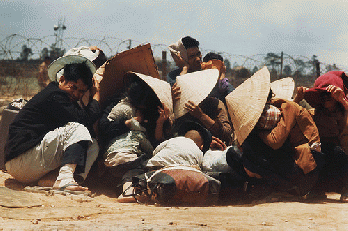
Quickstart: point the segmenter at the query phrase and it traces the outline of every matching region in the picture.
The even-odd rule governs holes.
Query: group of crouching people
[[[122,184],[122,194],[118,197],[118,202],[133,202],[141,198],[135,196],[138,185],[134,179],[153,179],[148,173],[154,174],[164,169],[178,170],[172,177],[185,181],[186,186],[180,188],[192,196],[204,193],[192,194],[193,188],[188,185],[197,178],[197,173],[201,173],[211,181],[218,182],[220,197],[236,198],[236,190],[247,196],[254,186],[260,186],[269,193],[279,191],[302,197],[317,199],[326,198],[326,192],[336,192],[341,194],[340,200],[345,203],[348,199],[347,177],[348,163],[346,153],[348,138],[346,112],[348,108],[348,79],[344,72],[336,71],[327,73],[319,77],[312,88],[298,87],[296,96],[292,98],[293,88],[286,97],[281,96],[282,92],[270,83],[270,74],[265,66],[235,89],[225,76],[225,67],[221,56],[210,52],[202,59],[197,40],[187,36],[168,47],[179,69],[169,73],[166,81],[130,71],[123,78],[123,91],[109,98],[105,108],[100,105],[100,83],[103,78],[102,74],[94,74],[99,66],[107,60],[102,51],[95,47],[76,49],[53,62],[49,67],[49,76],[52,81],[48,86],[32,98],[19,112],[10,126],[8,139],[5,149],[6,171],[18,181],[29,184],[36,184],[71,193],[84,193],[90,190],[83,185],[92,166],[98,166],[103,173],[99,176],[115,179],[115,185]],[[87,104],[82,100],[88,90]],[[56,170],[53,180],[48,180]],[[195,172],[195,177],[189,172]]]

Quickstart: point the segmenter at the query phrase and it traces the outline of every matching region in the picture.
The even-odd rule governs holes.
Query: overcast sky
[[[319,61],[326,63],[335,63],[339,66],[348,66],[348,1],[328,0],[324,1],[274,0],[239,0],[235,1],[231,0],[188,0],[184,1],[172,0],[41,0],[0,0],[0,39],[15,33],[31,38],[39,38],[53,34],[53,25],[57,23],[59,19],[65,18],[65,24],[67,28],[64,33],[64,37],[92,38],[96,39],[109,36],[124,39],[132,39],[136,41],[168,45],[176,41],[183,36],[189,35],[199,40],[202,50],[213,50],[229,54],[250,56],[272,52],[277,53],[283,52],[290,55],[311,57],[313,54],[318,56]]]

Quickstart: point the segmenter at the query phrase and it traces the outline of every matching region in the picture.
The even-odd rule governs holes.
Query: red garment
[[[346,96],[348,92],[348,78],[344,72],[342,71],[330,71],[321,76],[317,78],[314,84],[314,87],[306,91],[304,97],[307,102],[313,107],[315,108],[319,106],[321,102],[320,101],[320,93],[325,92],[328,86],[333,85],[341,88],[344,92]]]

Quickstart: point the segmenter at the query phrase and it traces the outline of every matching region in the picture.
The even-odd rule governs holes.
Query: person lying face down
[[[157,146],[153,153],[154,156],[147,162],[146,166],[151,169],[152,168],[159,168],[169,166],[177,165],[194,166],[200,169],[202,165],[203,161],[203,157],[204,153],[208,150],[212,139],[210,132],[197,123],[191,121],[187,121],[182,125],[177,137],[172,138],[163,142]]]

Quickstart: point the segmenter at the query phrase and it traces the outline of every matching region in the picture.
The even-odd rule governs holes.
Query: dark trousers
[[[66,150],[63,155],[61,166],[63,166],[67,164],[75,164],[77,165],[76,169],[76,173],[84,173],[85,169],[85,165],[87,156],[88,142],[90,141],[80,141],[80,142],[70,145]]]
[[[341,147],[331,143],[322,143],[322,152],[325,153],[325,163],[319,174],[319,178],[318,182],[315,187],[315,190],[327,192],[332,192],[343,193],[344,188],[347,188],[348,164],[348,160],[347,156],[344,152]]]
[[[295,195],[304,195],[310,191],[317,181],[319,173],[318,168],[309,173],[305,174],[303,172],[296,164],[293,158],[293,149],[290,144],[289,140],[285,141],[282,147],[276,150],[273,149],[264,143],[259,137],[255,131],[253,131],[244,142],[242,146],[243,151],[242,160],[243,165],[251,172],[259,174],[270,186],[279,191],[285,191]],[[322,154],[312,150],[312,153],[317,162],[322,162],[323,156]]]

